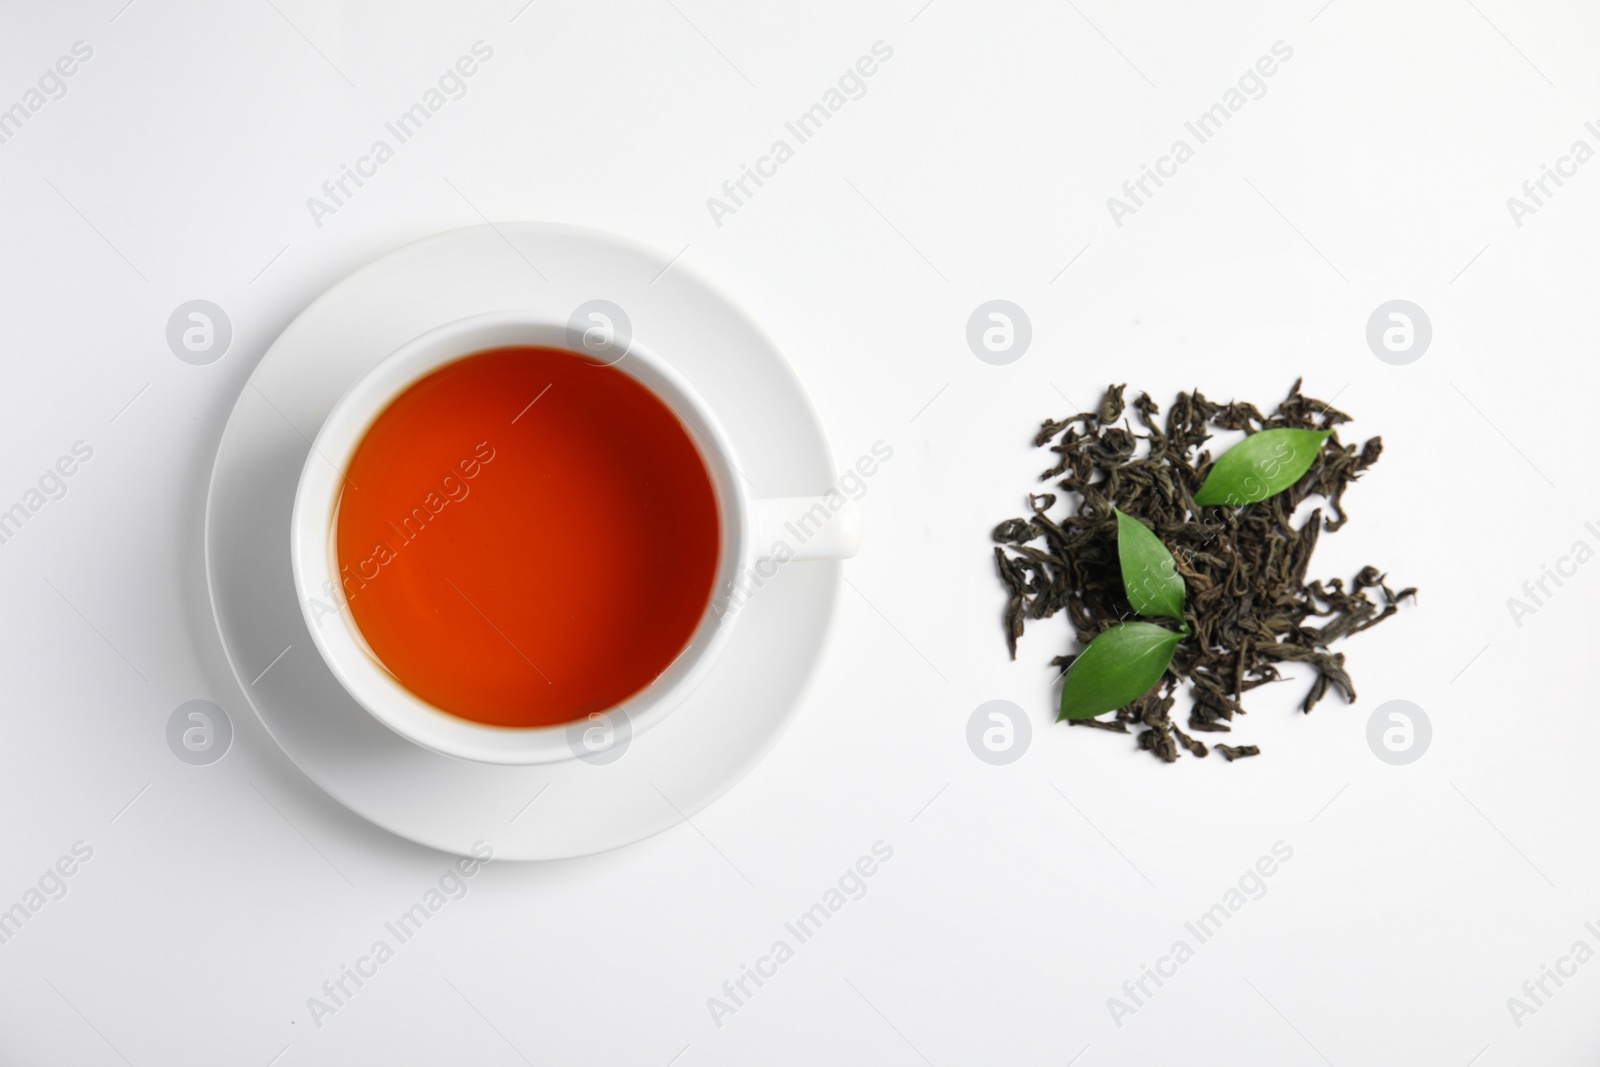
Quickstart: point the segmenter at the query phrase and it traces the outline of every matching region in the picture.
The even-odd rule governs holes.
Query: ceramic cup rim
[[[551,347],[583,355],[572,342],[569,322],[538,312],[516,309],[479,313],[434,328],[397,347],[355,381],[330,411],[308,455],[296,490],[290,533],[291,562],[300,609],[320,656],[344,688],[367,712],[394,732],[428,749],[472,761],[499,764],[538,764],[581,757],[574,723],[532,727],[505,727],[473,722],[436,707],[407,690],[369,650],[343,596],[333,544],[334,525],[348,462],[373,422],[398,395],[421,378],[450,363],[490,349],[518,345]],[[688,646],[654,681],[606,713],[607,725],[638,735],[663,721],[706,676],[725,647],[738,613],[718,611],[720,595],[754,561],[750,496],[742,487],[731,441],[708,405],[669,361],[632,337],[619,358],[605,361],[644,385],[683,421],[710,476],[719,514],[720,542],[714,587]]]

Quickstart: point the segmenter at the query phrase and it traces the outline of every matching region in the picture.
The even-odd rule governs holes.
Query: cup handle
[[[836,491],[826,496],[773,498],[752,501],[752,529],[757,560],[815,560],[852,558],[859,549],[862,531],[860,512],[855,503]]]

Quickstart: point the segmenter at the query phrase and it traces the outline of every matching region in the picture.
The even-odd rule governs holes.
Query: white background
[[[1505,604],[1600,519],[1590,471],[1600,161],[1587,165],[1519,228],[1505,202],[1600,119],[1599,16],[1583,5],[1472,0],[1205,5],[1142,2],[735,5],[708,0],[423,4],[118,1],[6,6],[0,33],[0,107],[10,106],[78,39],[95,55],[0,153],[0,508],[12,504],[79,438],[95,456],[1,551],[0,909],[81,839],[95,855],[0,953],[0,1062],[95,1064],[601,1063],[1144,1064],[1578,1064],[1600,1055],[1600,962],[1584,966],[1518,1027],[1506,1001],[1600,922],[1591,563],[1518,628]],[[493,864],[320,1029],[305,1002],[435,881],[449,859],[379,831],[320,793],[264,735],[222,660],[197,557],[206,476],[227,413],[265,347],[318,292],[362,263],[410,240],[482,218],[594,225],[654,244],[723,285],[765,325],[810,387],[843,465],[884,439],[895,451],[863,501],[868,530],[827,656],[795,725],[758,770],[688,824],[616,853],[558,864]],[[988,536],[1050,460],[1028,445],[1038,421],[1089,406],[1109,380],[1167,403],[1180,387],[1272,405],[1298,375],[1386,441],[1384,460],[1347,495],[1351,525],[1321,542],[1313,573],[1348,576],[1367,562],[1422,590],[1418,605],[1346,646],[1361,701],[1295,712],[1304,676],[1255,695],[1234,739],[1263,746],[1259,760],[1159,763],[1123,738],[1051,724],[1048,658],[1068,648],[1064,619],[1030,628],[1018,663],[1006,661]],[[335,216],[316,227],[305,203],[480,38],[494,59]],[[1115,226],[1104,204],[1281,39],[1294,57],[1142,210]],[[715,225],[705,203],[881,39],[894,58],[736,214]],[[895,854],[854,900],[720,1028],[706,1006],[879,839]],[[1294,858],[1135,1014],[1115,1023],[1107,1005],[1280,840]],[[166,748],[168,714],[194,697],[224,705],[238,735],[223,761],[192,768]],[[236,336],[220,363],[189,367],[165,346],[167,315],[197,296],[226,308]],[[999,296],[1028,310],[1033,347],[1006,368],[980,363],[963,340],[971,309]],[[1365,346],[1367,315],[1394,297],[1427,309],[1435,340],[1419,363],[1389,367]],[[989,767],[966,748],[968,715],[996,697],[1028,709],[1035,740],[1017,764]],[[1385,699],[1422,705],[1435,736],[1420,762],[1389,767],[1367,748],[1366,718]]]

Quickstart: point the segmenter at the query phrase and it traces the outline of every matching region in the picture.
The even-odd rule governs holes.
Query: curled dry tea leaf
[[[1204,506],[1223,505],[1238,506],[1266,499],[1294,484],[1310,469],[1331,431],[1288,428],[1273,428],[1251,434],[1220,456],[1193,497],[1194,503]]]
[[[1131,622],[1111,627],[1098,635],[1069,667],[1063,684],[1059,719],[1086,719],[1122,707],[1145,693],[1161,679],[1183,635],[1151,623]]]
[[[1182,623],[1186,591],[1183,579],[1177,573],[1174,558],[1157,536],[1139,520],[1116,509],[1118,528],[1118,552],[1125,591],[1131,605],[1138,614],[1165,616]]]

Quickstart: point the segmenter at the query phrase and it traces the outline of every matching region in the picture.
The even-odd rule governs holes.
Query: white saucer
[[[762,497],[822,494],[837,475],[823,431],[804,389],[778,350],[751,320],[711,285],[657,252],[595,231],[538,223],[509,223],[448,232],[404,247],[354,272],[312,303],[280,336],[251,375],[222,435],[210,483],[206,525],[206,562],[211,601],[232,671],[265,727],[295,763],[333,797],[377,825],[424,845],[463,855],[480,839],[493,845],[496,858],[549,859],[591,854],[638,841],[694,814],[736,783],[775,744],[803,697],[827,636],[843,573],[838,562],[790,562],[743,606],[731,641],[706,682],[666,720],[633,740],[619,759],[603,766],[575,760],[525,767],[482,765],[430,752],[396,735],[355,703],[320,659],[296,603],[287,548],[293,495],[312,440],[339,396],[374,363],[416,335],[465,316],[498,309],[525,308],[568,315],[586,300],[608,299],[627,311],[636,337],[669,358],[721,417],[754,490]]]

